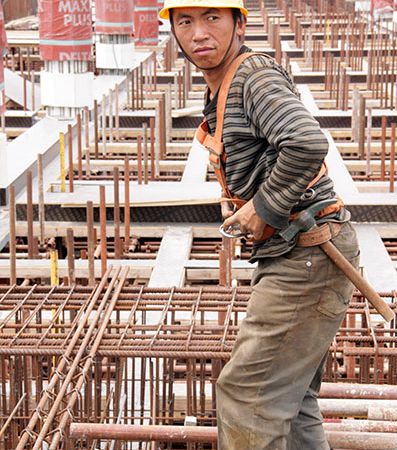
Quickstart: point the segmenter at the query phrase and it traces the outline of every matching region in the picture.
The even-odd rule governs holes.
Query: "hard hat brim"
[[[173,7],[171,8],[165,8],[161,9],[159,13],[159,16],[161,19],[170,20],[169,11],[171,9],[179,8],[177,7]],[[242,7],[236,8],[238,7],[228,6],[216,6],[216,8],[228,8],[239,9],[242,14],[246,17],[248,16],[248,11],[246,8]],[[209,3],[208,5],[203,4],[203,5],[198,6],[194,6],[194,7],[207,8],[214,7],[214,5]],[[187,7],[185,6],[180,6],[183,7]]]

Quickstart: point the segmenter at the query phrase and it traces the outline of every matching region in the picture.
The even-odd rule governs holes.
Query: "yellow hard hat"
[[[174,8],[189,7],[216,8],[234,8],[239,9],[242,14],[247,17],[248,16],[248,12],[244,5],[243,0],[165,0],[164,7],[160,10],[159,14],[160,18],[169,20],[169,10]]]

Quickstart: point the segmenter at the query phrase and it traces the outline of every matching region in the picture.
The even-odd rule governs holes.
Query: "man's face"
[[[191,7],[189,8],[177,8],[173,9],[172,20],[175,35],[183,49],[195,64],[199,67],[205,70],[206,67],[210,68],[218,65],[223,59],[232,39],[232,35],[234,26],[234,20],[231,8],[213,8]],[[233,38],[234,39],[231,50],[233,50],[233,46],[239,47],[238,36],[243,35],[245,28],[245,24],[238,20],[236,26],[236,32],[237,36]]]

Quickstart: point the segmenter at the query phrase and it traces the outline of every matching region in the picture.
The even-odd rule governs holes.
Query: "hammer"
[[[391,321],[395,316],[393,311],[374,289],[359,273],[356,269],[335,246],[330,240],[318,245],[324,252],[373,306],[386,321]],[[279,233],[282,238],[288,242],[294,238],[300,232],[304,232],[315,229],[317,226],[314,216],[324,208],[336,202],[336,200],[331,199],[317,202],[306,209],[299,213],[298,217],[292,221],[288,227]]]

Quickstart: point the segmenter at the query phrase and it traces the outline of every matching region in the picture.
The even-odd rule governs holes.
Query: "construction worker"
[[[325,437],[317,398],[327,351],[342,321],[352,294],[353,286],[317,245],[322,239],[331,240],[356,268],[359,252],[355,233],[349,222],[350,216],[341,201],[321,210],[316,218],[320,236],[308,230],[287,241],[280,235],[299,212],[327,199],[336,198],[331,180],[324,169],[323,162],[328,150],[328,143],[317,123],[303,105],[287,72],[271,58],[263,54],[254,54],[243,44],[248,13],[241,0],[166,0],[159,17],[171,20],[172,32],[186,58],[201,70],[208,87],[204,112],[205,120],[196,136],[210,151],[210,158],[225,196],[232,200],[223,203],[224,231],[250,233],[254,239],[252,260],[258,263],[252,279],[252,294],[230,360],[223,369],[217,383],[218,449],[226,450],[327,450],[329,446]]]

